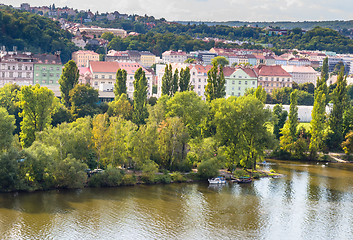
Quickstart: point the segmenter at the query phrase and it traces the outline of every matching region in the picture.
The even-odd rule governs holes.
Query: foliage
[[[132,120],[133,107],[128,99],[126,94],[124,93],[123,92],[120,96],[115,98],[115,100],[109,103],[109,107],[107,112],[110,117],[119,117],[123,118],[127,120]]]
[[[15,133],[19,135],[20,129],[20,123],[22,120],[22,118],[19,113],[20,113],[21,109],[20,110],[19,97],[20,88],[18,85],[14,84],[6,84],[4,87],[0,88],[0,106],[1,106],[6,109],[9,114],[15,116],[16,121],[15,125],[16,125]]]
[[[187,91],[191,90],[190,81],[190,71],[189,67],[184,68],[186,69],[181,69],[180,72],[179,89],[180,92]]]
[[[13,139],[13,133],[15,129],[15,119],[13,115],[9,115],[5,108],[1,107],[0,108],[0,153],[9,149],[12,143]]]
[[[116,81],[114,85],[114,89],[115,99],[118,99],[121,95],[122,94],[126,94],[127,89],[126,86],[127,74],[126,70],[122,69],[118,69],[116,75]]]
[[[277,104],[273,109],[274,118],[275,118],[274,122],[273,133],[278,140],[281,136],[280,131],[283,127],[286,121],[288,114],[288,112],[284,110],[283,112],[282,106]]]
[[[207,84],[205,88],[206,101],[210,102],[214,99],[219,98],[223,98],[225,95],[225,80],[223,72],[223,66],[218,64],[217,62],[213,62],[213,66],[208,72]]]
[[[62,101],[64,105],[68,108],[71,107],[70,96],[70,92],[78,83],[79,76],[79,72],[78,68],[76,64],[73,60],[71,60],[65,64],[60,78],[59,80],[61,95]]]
[[[224,67],[228,65],[229,65],[229,61],[224,57],[222,56],[218,56],[212,59],[212,65],[214,64],[223,66]]]
[[[14,150],[12,150],[5,153],[1,153],[0,156],[0,192],[9,191],[14,191],[20,189],[22,184],[21,183],[21,179],[19,166],[18,161],[21,158],[19,153]]]
[[[165,95],[171,96],[173,95],[172,91],[173,85],[173,77],[172,68],[171,64],[166,64],[166,65],[163,77],[162,78],[162,94]]]
[[[198,169],[198,173],[201,179],[206,179],[216,177],[219,173],[219,165],[216,160],[217,159],[212,159],[210,160],[206,160],[200,163],[197,169]]]
[[[98,113],[99,112],[97,104],[99,100],[98,95],[98,90],[95,89],[88,84],[85,85],[81,84],[77,84],[72,90],[70,90],[69,96],[70,98],[71,108],[70,112],[74,120],[75,119],[81,118],[87,116],[92,116]]]
[[[149,160],[145,162],[142,167],[142,173],[141,178],[143,182],[148,183],[155,183],[156,179],[156,177],[155,175],[158,171],[158,165],[154,162],[150,160]]]
[[[134,102],[133,107],[134,109],[132,118],[133,122],[139,125],[145,123],[145,119],[148,117],[147,104],[147,81],[145,76],[145,72],[140,68],[135,72],[134,79],[135,77],[134,86],[134,94],[133,92]]]
[[[107,169],[100,173],[97,173],[93,175],[89,178],[88,185],[91,187],[116,187],[122,185],[124,175],[122,170],[109,166]]]
[[[38,84],[34,86],[22,86],[20,94],[20,108],[22,109],[21,116],[23,117],[23,121],[21,123],[21,134],[20,132],[21,142],[22,146],[28,147],[34,142],[35,138],[35,133],[43,130],[50,125],[51,121],[51,109],[53,104],[54,96],[53,92],[45,87],[40,87]]]
[[[350,131],[345,137],[346,140],[342,143],[342,147],[345,153],[347,154],[351,154],[353,151],[353,131]]]
[[[178,183],[182,182],[185,182],[186,180],[186,178],[179,172],[175,172],[171,174],[171,178],[173,182],[180,182]]]

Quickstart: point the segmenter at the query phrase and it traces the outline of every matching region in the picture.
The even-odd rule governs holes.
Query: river
[[[44,192],[0,194],[0,239],[353,239],[353,164],[310,164],[278,161],[274,161],[270,167],[287,176],[277,179],[261,179],[245,185],[231,184],[221,187],[210,187],[205,183],[179,184],[125,187],[110,189],[88,189],[68,191],[52,191]]]

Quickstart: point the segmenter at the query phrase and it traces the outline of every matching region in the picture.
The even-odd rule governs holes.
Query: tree
[[[348,133],[345,137],[346,140],[342,143],[342,147],[344,151],[347,155],[352,153],[353,151],[353,131],[352,131]]]
[[[101,158],[104,154],[106,152],[106,148],[108,144],[108,136],[107,132],[108,128],[108,115],[106,114],[99,114],[94,117],[92,123],[92,142],[93,142],[97,157],[97,168],[101,167]]]
[[[77,84],[71,91],[70,89],[69,98],[70,96],[71,109],[70,111],[74,120],[75,119],[81,118],[87,116],[92,116],[97,113],[98,113],[98,105],[97,105],[99,100],[98,95],[98,90],[97,90],[93,88],[88,84],[85,85],[81,84]]]
[[[344,68],[342,68],[338,76],[337,81],[337,86],[334,90],[332,95],[332,99],[333,107],[331,113],[329,117],[329,124],[331,133],[329,135],[329,149],[339,149],[342,142],[344,138],[343,131],[344,131],[343,126],[343,115],[347,107],[347,83],[346,78],[344,75]]]
[[[228,64],[229,66],[229,62],[225,57],[221,56],[218,56],[212,59],[212,65],[214,64],[219,65],[223,67],[227,66]]]
[[[13,133],[15,129],[15,119],[13,115],[9,115],[5,108],[1,107],[0,108],[0,153],[5,150],[5,151],[9,149],[12,143],[13,139]]]
[[[173,83],[173,78],[172,67],[170,64],[165,66],[165,72],[162,78],[162,94],[165,95],[171,96]]]
[[[22,86],[20,94],[20,106],[22,110],[21,115],[23,117],[23,121],[21,123],[21,134],[20,132],[21,143],[23,147],[28,147],[34,142],[35,138],[35,133],[43,130],[50,125],[51,121],[51,110],[53,103],[54,99],[54,95],[52,91],[45,87],[40,87],[38,84],[34,86]]]
[[[225,95],[225,80],[223,72],[223,67],[221,64],[219,67],[215,61],[212,68],[208,71],[208,75],[207,84],[205,90],[206,100],[209,102],[217,98],[223,98]]]
[[[192,58],[187,58],[189,59],[186,59],[184,63],[188,63],[192,64],[196,62],[196,60]]]
[[[122,69],[118,69],[116,75],[116,81],[114,85],[114,93],[116,98],[119,98],[121,94],[126,94],[127,89],[126,84],[127,78],[127,74],[126,70]]]
[[[274,106],[273,111],[273,112],[275,119],[273,131],[273,133],[277,139],[280,139],[281,133],[280,135],[280,131],[283,127],[286,121],[288,114],[288,112],[284,110],[283,112],[283,109],[281,105],[278,104]]]
[[[171,90],[171,95],[174,96],[174,94],[178,91],[179,85],[179,73],[178,69],[175,69],[174,75],[173,76],[173,80]]]
[[[317,79],[317,82],[316,87],[318,90],[323,92],[324,95],[325,93],[326,99],[326,106],[327,104],[329,99],[328,96],[328,92],[327,81],[329,77],[329,71],[328,62],[328,58],[326,57],[323,62],[323,64],[321,72],[321,77]]]
[[[101,38],[109,41],[109,42],[116,36],[111,32],[104,32],[101,36]]]
[[[15,134],[19,134],[20,130],[20,123],[22,122],[22,118],[19,114],[21,110],[19,104],[19,98],[20,86],[19,86],[15,84],[6,84],[4,87],[0,88],[0,106],[4,107],[10,115],[14,115],[16,120],[16,125]]]
[[[310,133],[311,133],[310,143],[309,147],[310,153],[310,157],[312,160],[317,158],[317,152],[323,148],[323,143],[325,135],[325,119],[326,97],[325,93],[321,90],[317,89],[315,95],[315,100],[312,112],[312,119],[310,123],[311,127]]]
[[[201,123],[207,118],[208,108],[205,102],[193,91],[188,91],[186,92],[177,92],[174,97],[170,98],[166,103],[166,114],[165,112],[166,117],[180,117],[183,122],[187,128],[190,136],[192,137],[201,136]]]
[[[182,162],[185,160],[187,151],[186,145],[188,140],[188,135],[187,130],[181,119],[177,117],[168,118],[160,124],[158,131],[159,132],[158,141],[159,150],[161,161],[161,166],[167,169],[171,170],[175,170],[181,167]]]
[[[187,66],[184,71],[184,69],[181,69],[180,74],[179,86],[179,90],[180,92],[192,90],[190,88],[190,70]]]
[[[59,80],[61,95],[63,104],[68,108],[72,107],[71,106],[70,98],[69,94],[72,89],[78,84],[79,75],[79,71],[76,64],[73,60],[69,60],[64,66],[61,76]]]
[[[297,90],[296,90],[290,94],[290,110],[288,120],[290,134],[293,139],[295,139],[298,125],[298,116],[297,97]]]
[[[130,102],[127,98],[127,96],[124,92],[123,94],[121,94],[119,98],[115,97],[117,98],[113,101],[109,103],[109,107],[107,112],[110,117],[117,117],[118,116],[127,120],[131,120],[132,119],[133,107]]]
[[[134,86],[134,92],[133,94],[134,98],[134,102],[133,107],[134,109],[132,118],[134,123],[139,125],[141,124],[145,124],[145,119],[149,118],[148,117],[147,104],[147,81],[145,76],[145,72],[140,68],[135,72],[134,79],[135,77]]]

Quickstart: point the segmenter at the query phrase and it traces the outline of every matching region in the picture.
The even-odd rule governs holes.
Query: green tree
[[[19,104],[19,96],[20,88],[18,85],[14,84],[6,84],[4,87],[0,88],[0,106],[4,107],[8,112],[10,115],[14,115],[16,120],[16,125],[15,134],[19,134],[20,130],[20,123],[22,122],[22,118],[19,114],[21,110]]]
[[[77,84],[71,91],[70,89],[69,98],[70,96],[71,109],[70,111],[74,120],[75,119],[81,118],[87,116],[93,116],[93,115],[98,113],[98,105],[97,105],[99,100],[98,95],[98,90],[97,90],[93,88],[88,84],[85,85],[81,84]]]
[[[196,60],[192,58],[187,58],[189,59],[186,59],[184,63],[188,63],[192,64],[196,62]]]
[[[165,95],[171,96],[172,94],[173,82],[173,78],[172,67],[170,64],[165,66],[165,72],[162,78],[162,94]]]
[[[317,158],[317,152],[323,149],[323,144],[325,136],[325,119],[326,97],[325,93],[321,90],[317,89],[315,95],[315,100],[312,112],[311,129],[310,131],[311,135],[309,148],[310,152],[310,157],[312,160]]]
[[[73,60],[71,60],[65,64],[60,78],[59,80],[61,95],[62,101],[64,105],[68,108],[72,107],[71,106],[70,98],[69,94],[72,89],[78,84],[79,75],[79,71],[76,64]]]
[[[212,65],[214,64],[223,66],[224,67],[228,65],[229,65],[229,61],[224,57],[222,56],[218,56],[212,59]]]
[[[34,142],[35,138],[35,133],[43,130],[50,125],[51,121],[51,110],[53,103],[54,99],[54,95],[52,91],[45,87],[40,87],[38,84],[34,86],[22,86],[20,94],[20,106],[22,110],[21,115],[23,117],[23,121],[21,123],[21,134],[20,132],[21,143],[23,147],[28,147]]]
[[[13,141],[13,133],[15,129],[15,118],[13,115],[9,115],[5,108],[1,107],[0,108],[0,153],[5,150],[5,151],[9,149]]]
[[[284,108],[280,105],[278,104],[276,105],[275,105],[273,109],[273,113],[275,118],[274,123],[273,133],[277,139],[280,139],[281,133],[280,135],[280,131],[283,127],[286,121],[288,114],[288,112],[282,109]]]
[[[345,137],[346,140],[342,143],[342,147],[344,151],[347,155],[353,153],[353,133],[352,131],[348,133]]]
[[[173,80],[171,90],[172,96],[174,96],[174,94],[178,91],[179,85],[179,73],[178,69],[175,69],[174,75],[173,76]]]
[[[145,76],[145,72],[140,68],[135,72],[134,79],[135,77],[134,86],[134,92],[133,94],[134,98],[134,102],[133,107],[134,109],[132,118],[134,123],[139,124],[137,125],[144,124],[145,124],[145,120],[148,118],[147,103],[147,81]]]
[[[113,101],[109,103],[109,107],[107,112],[110,117],[114,116],[112,117],[118,116],[123,118],[127,120],[131,120],[132,119],[133,107],[130,102],[127,98],[127,95],[123,93],[124,94],[121,94],[119,98],[117,98]]]
[[[106,40],[110,41],[116,36],[111,32],[104,32],[101,36],[101,38]]]
[[[127,89],[126,84],[127,78],[127,74],[126,70],[122,69],[118,69],[116,75],[116,81],[114,85],[114,93],[116,98],[119,98],[121,94],[126,94]]]
[[[187,66],[184,71],[184,69],[181,69],[180,74],[179,86],[179,90],[180,92],[187,91],[191,90],[190,83],[190,70]]]
[[[337,86],[334,90],[332,95],[332,99],[333,107],[329,117],[329,124],[331,133],[329,135],[329,149],[339,149],[342,142],[344,138],[343,131],[344,131],[343,126],[343,115],[347,107],[347,83],[346,78],[344,75],[344,68],[342,68],[338,76],[337,81]]]
[[[219,67],[215,61],[212,68],[208,71],[208,75],[207,84],[205,90],[206,100],[209,102],[217,98],[223,98],[225,95],[225,80],[223,72],[223,67],[221,64]]]
[[[0,155],[0,190],[1,192],[10,191],[21,190],[22,180],[20,175],[20,171],[18,161],[21,157],[18,151],[12,150],[1,154]]]
[[[97,168],[99,168],[102,166],[101,161],[102,155],[104,158],[104,153],[106,152],[106,148],[108,144],[109,140],[107,132],[108,130],[108,115],[106,114],[99,114],[94,117],[92,123],[92,140],[97,157]]]
[[[290,94],[290,110],[288,120],[290,134],[295,140],[298,124],[298,113],[297,100],[298,102],[297,94],[297,90],[296,90]]]

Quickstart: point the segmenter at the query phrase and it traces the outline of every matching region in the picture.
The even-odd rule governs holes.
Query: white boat
[[[208,179],[210,185],[211,184],[225,184],[226,182],[225,178],[223,177],[215,177],[217,178]]]

